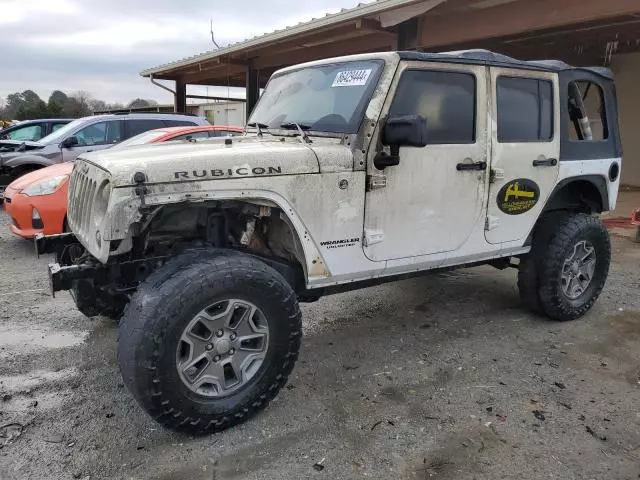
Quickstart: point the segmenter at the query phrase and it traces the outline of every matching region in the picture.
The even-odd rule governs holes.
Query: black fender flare
[[[554,189],[549,196],[543,209],[542,213],[563,208],[563,200],[558,193],[569,185],[580,182],[586,182],[593,186],[599,195],[599,206],[595,210],[599,213],[609,210],[609,197],[607,180],[605,176],[596,174],[576,176],[566,178],[557,183]]]

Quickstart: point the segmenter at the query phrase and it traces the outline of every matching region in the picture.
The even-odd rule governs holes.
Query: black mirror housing
[[[63,148],[71,148],[69,147],[77,146],[79,142],[78,141],[77,137],[73,136],[69,136],[71,137],[68,137],[62,141],[61,146]]]
[[[427,145],[427,123],[425,118],[419,115],[390,115],[387,120],[384,127],[382,139],[384,145],[401,147],[399,146],[423,147]]]

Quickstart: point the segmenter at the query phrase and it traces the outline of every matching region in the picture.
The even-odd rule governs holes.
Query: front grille
[[[74,233],[87,247],[94,244],[95,240],[95,232],[92,231],[91,218],[92,207],[95,197],[97,186],[105,179],[106,175],[102,170],[81,160],[77,160],[72,173],[69,185],[68,202],[68,210],[67,214],[69,223]]]

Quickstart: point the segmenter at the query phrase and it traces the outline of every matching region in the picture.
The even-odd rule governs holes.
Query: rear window
[[[575,141],[602,141],[608,139],[609,135],[607,123],[607,118],[603,92],[600,86],[594,83],[587,81],[575,81],[569,83],[568,87],[569,135],[570,140]]]

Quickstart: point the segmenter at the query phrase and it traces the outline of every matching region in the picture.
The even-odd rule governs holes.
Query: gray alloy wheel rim
[[[591,243],[585,240],[582,240],[575,244],[564,261],[561,277],[561,284],[564,295],[569,299],[574,300],[580,297],[587,289],[591,283],[595,272],[596,264],[596,256],[595,249]]]
[[[182,382],[193,392],[206,397],[223,397],[231,394],[240,389],[252,379],[263,364],[269,345],[269,329],[266,317],[258,307],[249,301],[238,299],[229,299],[211,304],[198,313],[189,323],[182,333],[176,352],[176,367]]]

